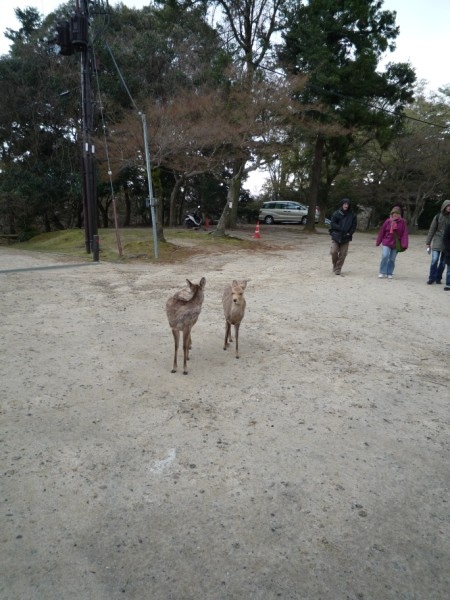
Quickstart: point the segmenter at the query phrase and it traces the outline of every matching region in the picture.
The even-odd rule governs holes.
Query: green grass
[[[131,228],[119,230],[119,235],[122,248],[122,255],[120,257],[115,229],[99,229],[100,249],[99,261],[116,262],[177,262],[196,254],[255,247],[251,241],[228,237],[217,237],[210,235],[203,231],[188,231],[177,229],[164,229],[165,241],[158,241],[158,259],[155,259],[152,231],[150,228]],[[25,242],[14,244],[15,248],[31,251],[51,253],[76,258],[80,260],[92,261],[93,255],[86,252],[84,234],[84,230],[74,229],[40,234]]]

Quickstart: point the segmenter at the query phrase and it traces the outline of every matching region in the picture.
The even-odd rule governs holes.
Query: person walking
[[[385,220],[380,229],[376,241],[376,246],[382,245],[382,255],[380,265],[379,273],[378,277],[392,279],[395,266],[395,262],[397,254],[397,242],[399,241],[403,250],[408,249],[408,230],[406,222],[402,216],[402,208],[397,205],[391,209],[389,217]]]
[[[348,252],[349,244],[356,229],[357,223],[356,215],[351,209],[350,200],[347,198],[343,198],[339,208],[333,214],[330,221],[330,227],[329,232],[332,239],[330,252],[332,260],[333,271],[336,275],[340,275],[344,263]]]
[[[445,258],[445,262],[447,266],[446,279],[446,284],[444,288],[445,291],[450,291],[450,222],[446,227],[442,239],[442,251]]]
[[[440,211],[432,220],[427,236],[426,241],[427,252],[431,255],[431,261],[429,275],[427,284],[441,284],[442,275],[446,264],[443,249],[443,237],[446,226],[450,223],[450,200],[448,199],[443,201]],[[447,273],[448,276],[448,268]]]

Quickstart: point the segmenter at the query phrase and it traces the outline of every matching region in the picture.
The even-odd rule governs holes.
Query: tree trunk
[[[246,162],[246,159],[242,159],[234,162],[233,169],[233,175],[230,182],[231,197],[227,204],[231,201],[231,209],[228,214],[228,218],[227,227],[235,227],[237,222],[237,217],[242,178]]]
[[[246,163],[241,161],[235,163],[234,174],[229,181],[229,184],[227,196],[227,201],[218,222],[216,228],[211,234],[215,236],[224,236],[226,227],[228,226],[232,226],[233,222],[230,214],[235,204],[236,206],[236,216],[237,214],[237,204],[239,199],[239,195],[242,177],[243,169]],[[235,226],[236,220],[235,218],[234,224]]]
[[[125,189],[124,191],[125,209],[124,227],[129,227],[131,222],[131,204],[129,194],[127,190]]]
[[[225,205],[216,227],[212,234],[214,236],[221,237],[225,236],[225,230],[228,216],[230,209],[229,207],[232,202],[231,187],[230,185],[227,196],[227,201]]]
[[[325,141],[322,135],[319,133],[316,139],[314,156],[311,174],[311,180],[308,197],[309,207],[308,212],[307,223],[305,226],[305,230],[310,231],[315,231],[315,215],[318,197],[319,194],[323,154]]]
[[[418,231],[418,222],[421,215],[424,209],[425,205],[429,192],[429,188],[427,187],[424,189],[417,189],[413,210],[411,212],[409,204],[405,204],[406,214],[403,215],[405,219],[407,219],[410,231]]]
[[[156,217],[156,230],[157,234],[158,242],[165,242],[164,232],[163,225],[163,201],[161,197],[161,200],[156,200],[156,205],[155,209]]]
[[[105,205],[104,207],[100,201],[98,203],[98,207],[103,228],[108,228],[109,222],[109,216],[108,218],[109,209],[111,202],[111,200],[106,199],[105,201]]]
[[[61,222],[57,214],[53,213],[51,217],[52,222],[55,229],[60,230],[64,230],[66,229],[64,225]]]
[[[179,190],[184,180],[183,177],[178,177],[176,173],[174,173],[175,183],[170,195],[169,206],[169,226],[173,227],[177,225],[177,219],[176,202],[178,195]]]

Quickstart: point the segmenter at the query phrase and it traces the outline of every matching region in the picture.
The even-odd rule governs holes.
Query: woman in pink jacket
[[[382,245],[382,254],[379,273],[378,277],[392,279],[395,266],[395,262],[397,254],[396,246],[398,240],[405,251],[408,247],[408,231],[406,222],[402,217],[402,208],[399,206],[394,206],[391,211],[389,217],[382,225],[378,234],[376,242],[376,246]]]

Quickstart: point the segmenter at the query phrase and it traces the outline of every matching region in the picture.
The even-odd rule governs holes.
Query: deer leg
[[[174,339],[175,349],[174,354],[173,367],[171,372],[174,373],[177,371],[177,356],[179,344],[180,333],[178,330],[172,329],[172,331]]]
[[[231,324],[227,321],[226,320],[225,332],[225,336],[223,349],[226,350],[228,345],[228,339],[230,336]]]
[[[191,336],[190,331],[190,329],[183,331],[183,374],[187,375],[188,374],[187,367],[187,361],[189,358],[189,348]]]
[[[187,349],[188,349],[187,354],[187,360],[189,360],[189,352],[192,348],[192,337],[191,330],[190,328],[188,336],[188,340]]]
[[[238,343],[239,331],[240,323],[236,323],[234,327],[235,329],[235,355],[238,360],[239,357]]]
[[[232,344],[230,343],[234,340],[233,339],[231,336],[231,329],[232,329],[231,325],[232,325],[231,321],[228,321],[228,344]]]

